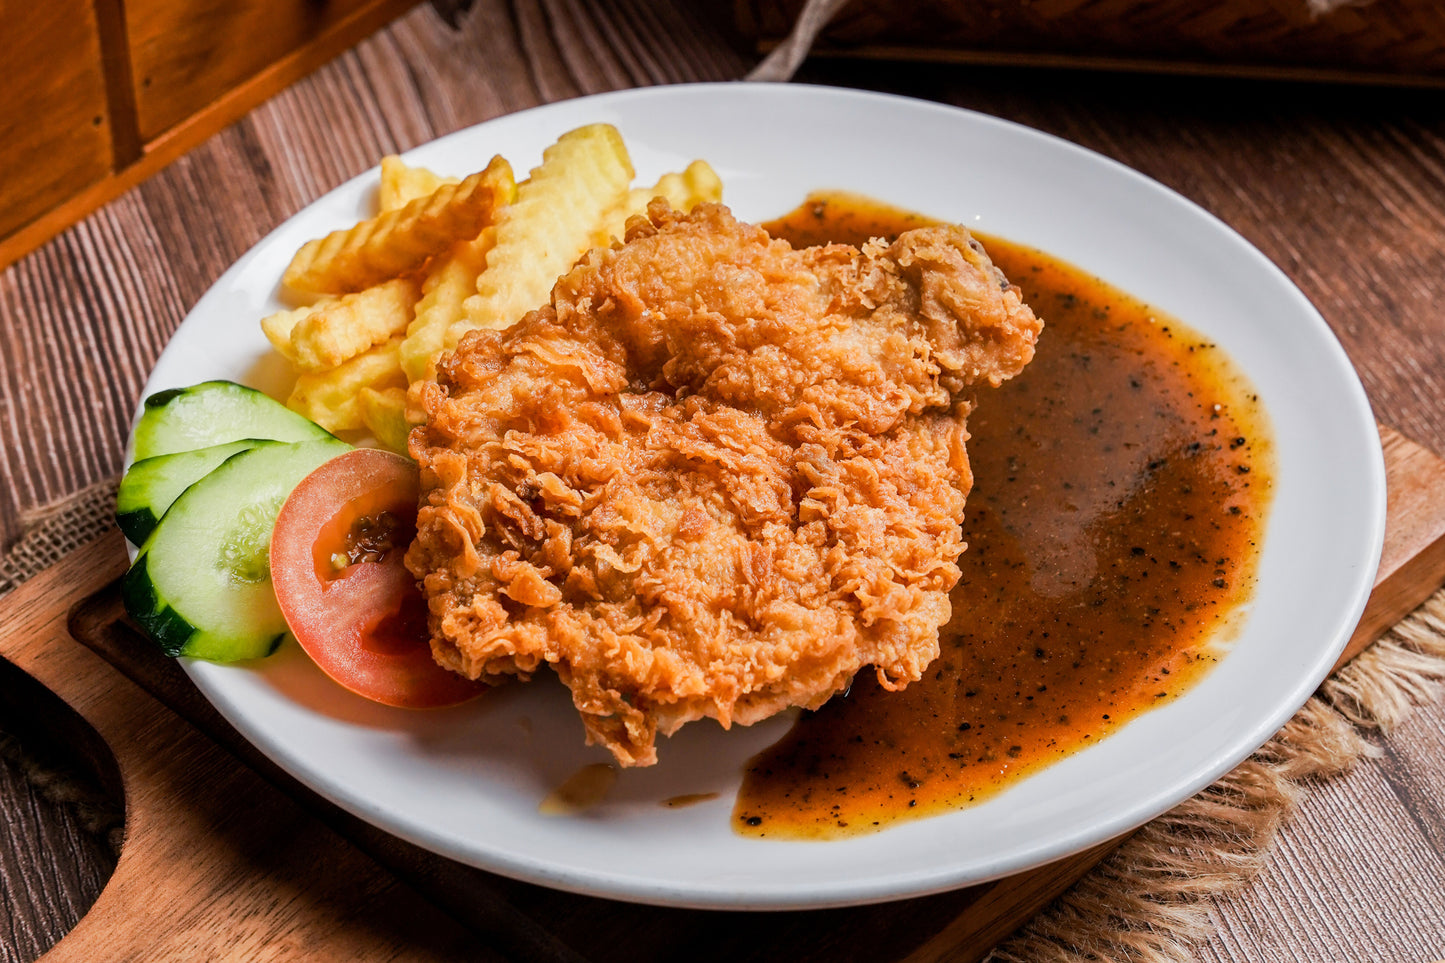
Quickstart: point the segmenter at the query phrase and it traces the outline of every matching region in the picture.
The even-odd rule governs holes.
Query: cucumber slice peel
[[[174,501],[191,485],[218,467],[231,456],[266,442],[254,438],[200,449],[150,457],[132,464],[123,477],[117,493],[116,521],[133,544],[142,544]]]
[[[261,438],[292,442],[332,438],[329,432],[261,392],[230,381],[210,381],[187,387],[157,392],[146,399],[133,434],[133,460],[138,461],[161,455],[203,448],[251,438]]]
[[[142,545],[138,557],[122,581],[122,595],[128,612],[166,653],[224,662],[260,658],[273,652],[288,630],[275,599],[269,572],[269,541],[276,517],[290,492],[313,469],[351,446],[328,436],[329,440],[288,443],[264,443],[232,455],[180,494]]]

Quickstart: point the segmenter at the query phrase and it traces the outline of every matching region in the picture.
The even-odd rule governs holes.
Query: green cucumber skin
[[[264,554],[269,548],[269,534],[284,498],[313,469],[351,446],[328,436],[329,440],[294,443],[266,443],[234,454],[179,496],[144,543],[122,583],[122,597],[127,611],[167,655],[230,662],[260,658],[273,653],[288,630],[274,597]],[[265,548],[260,553],[238,557],[225,555],[228,549],[242,546],[258,531],[264,532]],[[241,564],[243,573],[227,563]]]
[[[129,541],[134,545],[140,544],[159,521],[149,508],[142,508],[127,512],[116,511],[116,522]]]
[[[230,381],[210,381],[183,388],[162,390],[146,398],[133,434],[135,461],[172,453],[209,447],[250,438],[269,438],[280,441],[295,442],[333,438],[329,432],[261,392]]]
[[[142,553],[121,580],[122,599],[127,612],[168,657],[191,656],[205,658],[204,648],[195,643],[202,630],[188,622],[159,597],[147,571],[147,557]],[[259,636],[248,645],[231,648],[221,647],[213,661],[237,661],[268,656],[278,648],[287,633],[283,632],[269,639]]]
[[[116,519],[119,526],[132,543],[138,546],[142,544],[173,502],[191,485],[217,467],[232,455],[269,442],[259,439],[248,439],[201,449],[154,456],[133,463],[122,478],[117,495]]]

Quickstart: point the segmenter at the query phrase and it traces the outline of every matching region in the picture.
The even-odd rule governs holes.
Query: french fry
[[[415,199],[432,194],[442,186],[459,183],[459,179],[452,177],[444,177],[425,168],[408,166],[399,156],[389,155],[382,158],[380,165],[380,182],[378,194],[378,206],[381,213],[399,209]]]
[[[612,125],[594,124],[566,133],[544,151],[542,162],[518,188],[516,200],[497,213],[495,246],[488,252],[486,266],[477,280],[477,293],[465,301],[466,317],[452,324],[446,333],[445,346],[452,349],[468,330],[507,327],[528,311],[546,302],[556,280],[589,248],[605,217],[626,190],[635,174],[620,133]]]
[[[401,277],[308,309],[289,331],[290,358],[301,371],[313,372],[333,368],[375,346],[403,334],[412,320],[420,289],[416,281]]]
[[[365,388],[381,391],[391,388],[406,388],[407,380],[400,367],[399,350],[401,338],[396,337],[328,370],[300,374],[287,403],[288,407],[333,432],[361,429],[365,427],[359,396]]]
[[[496,231],[489,226],[475,240],[456,244],[448,257],[436,261],[422,286],[422,296],[415,309],[415,317],[408,328],[400,350],[401,363],[409,379],[414,382],[434,377],[434,359],[444,350],[447,331],[465,317],[464,301],[476,293],[478,277],[485,266],[488,253],[496,242]]]
[[[611,244],[612,239],[623,239],[627,220],[634,215],[645,214],[648,203],[655,197],[663,197],[674,209],[684,212],[690,211],[700,203],[720,202],[722,195],[722,181],[706,161],[696,160],[681,172],[664,174],[653,187],[632,189],[608,212],[604,225],[592,239],[594,246]]]
[[[263,332],[274,348],[288,360],[295,361],[295,353],[292,341],[292,334],[298,324],[318,308],[320,304],[304,306],[294,309],[277,312],[264,318],[260,322]]]
[[[390,155],[381,160],[378,216],[302,246],[282,279],[292,293],[317,298],[319,303],[271,315],[261,322],[266,336],[300,373],[288,405],[334,431],[368,430],[383,444],[403,452],[410,424],[408,387],[435,377],[435,360],[471,329],[506,327],[546,301],[556,280],[589,248],[622,236],[627,220],[659,195],[679,211],[722,198],[721,180],[705,161],[695,161],[681,172],[665,174],[654,186],[629,190],[634,172],[620,133],[609,124],[595,124],[566,133],[544,151],[541,163],[518,185],[505,158],[495,157],[486,169],[458,182]]]
[[[448,250],[454,242],[475,237],[517,193],[509,163],[498,155],[485,169],[456,184],[441,186],[431,194],[415,199],[400,208],[304,244],[293,258],[283,277],[284,285],[296,292],[341,294],[358,291],[417,270],[430,258]]]
[[[412,425],[407,415],[407,389],[397,387],[378,390],[370,387],[361,389],[358,398],[361,417],[364,425],[382,446],[402,454],[408,454],[408,438]]]

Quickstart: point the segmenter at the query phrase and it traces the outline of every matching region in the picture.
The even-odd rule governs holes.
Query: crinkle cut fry
[[[497,210],[513,200],[517,189],[509,162],[497,155],[486,168],[455,184],[444,184],[433,193],[405,205],[303,245],[286,270],[282,280],[289,289],[305,293],[341,294],[357,291],[418,270],[428,259],[449,249],[455,242],[476,237],[493,218]]]
[[[592,124],[565,133],[544,151],[542,162],[518,188],[516,200],[498,218],[495,244],[487,254],[487,265],[477,278],[477,291],[464,302],[465,316],[453,323],[447,333],[445,348],[453,348],[469,330],[506,327],[543,302],[556,281],[586,250],[609,209],[624,195],[635,173],[621,134],[610,124]]]

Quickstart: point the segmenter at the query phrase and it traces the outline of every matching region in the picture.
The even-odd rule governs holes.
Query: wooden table
[[[265,233],[325,191],[391,153],[497,115],[564,98],[630,86],[741,78],[756,58],[730,40],[726,9],[644,0],[595,5],[557,0],[536,4],[480,0],[457,31],[424,4],[3,273],[0,286],[0,543],[8,544],[49,505],[119,471],[130,417],[148,371],[174,328],[217,276]],[[1358,368],[1379,419],[1437,453],[1445,450],[1445,99],[1435,92],[841,61],[807,63],[797,80],[889,91],[969,107],[1043,129],[1111,156],[1170,186],[1225,220],[1285,270],[1324,314]],[[1217,935],[1203,953],[1206,960],[1429,960],[1445,953],[1445,704],[1437,698],[1382,744],[1382,754],[1345,777],[1313,789],[1261,880],[1216,904]],[[0,827],[15,849],[0,852],[0,961],[30,959],[66,931],[103,880],[105,857],[65,811],[44,804],[13,768],[0,763]]]

